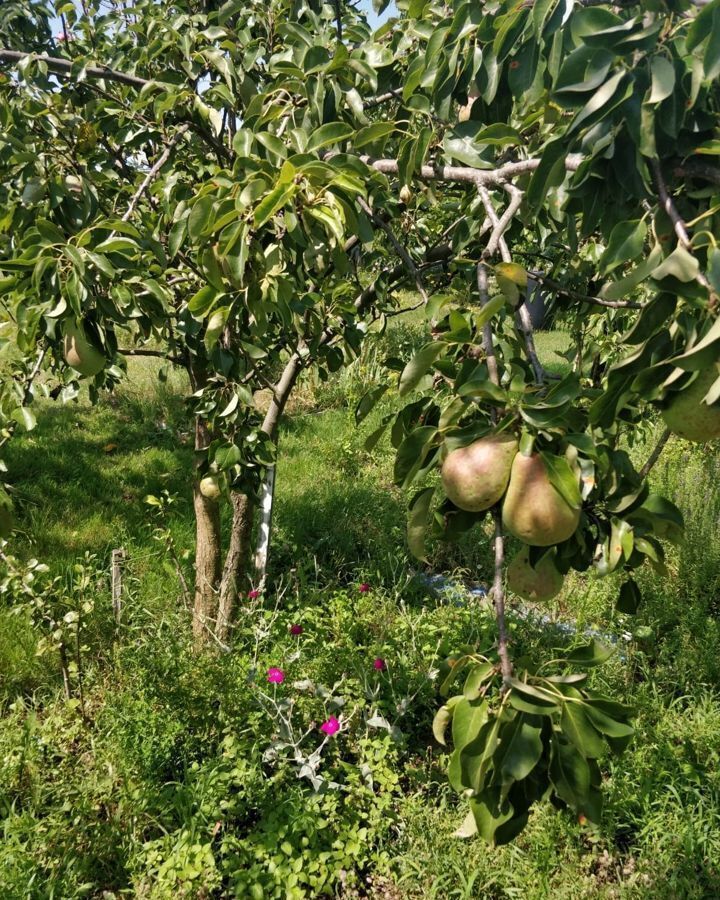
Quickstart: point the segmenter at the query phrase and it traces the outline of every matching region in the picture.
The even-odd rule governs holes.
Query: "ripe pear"
[[[104,367],[106,363],[106,357],[91,344],[86,335],[83,327],[71,322],[65,327],[64,346],[64,356],[66,363],[84,377],[90,377],[99,373]]]
[[[564,580],[562,575],[555,567],[552,554],[548,553],[538,562],[535,568],[531,566],[529,556],[529,547],[524,547],[511,561],[507,569],[507,585],[509,590],[525,600],[544,602],[553,599],[560,591]]]
[[[222,491],[218,477],[213,475],[209,475],[200,480],[199,487],[200,493],[205,497],[212,500],[216,500],[220,498]]]
[[[672,394],[669,404],[662,412],[662,416],[669,430],[677,435],[692,441],[703,442],[720,437],[720,405],[709,406],[701,401],[720,374],[720,370],[717,365],[712,365],[705,371],[700,373],[696,379],[685,389]]]
[[[579,524],[580,510],[571,507],[551,483],[540,454],[524,455],[518,452],[513,461],[509,483],[502,510],[503,524],[512,535],[527,544],[535,546],[550,546],[566,540],[574,533]]]
[[[443,462],[441,473],[444,490],[449,499],[460,509],[471,512],[480,512],[488,509],[500,500],[507,489],[512,463],[518,449],[518,442],[514,436],[507,434],[499,434],[481,438],[468,446],[451,451]]]

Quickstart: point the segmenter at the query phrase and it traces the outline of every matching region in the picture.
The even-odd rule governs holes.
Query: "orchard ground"
[[[439,701],[433,676],[439,658],[463,645],[491,646],[493,621],[483,606],[427,595],[405,550],[406,497],[392,485],[392,451],[385,440],[370,454],[362,445],[393,398],[356,428],[352,409],[379,377],[384,355],[406,357],[424,339],[418,323],[398,324],[346,371],[324,382],[302,384],[282,430],[270,586],[265,596],[248,602],[237,625],[233,654],[195,656],[190,644],[190,617],[169,545],[191,584],[193,534],[190,425],[182,407],[180,374],[159,384],[155,362],[133,360],[123,388],[93,408],[86,402],[41,407],[38,428],[10,444],[7,461],[21,523],[10,550],[21,558],[38,557],[72,589],[72,567],[80,561],[96,583],[81,652],[86,722],[79,714],[74,671],[73,701],[65,702],[59,665],[52,655],[35,655],[40,634],[17,607],[0,606],[0,822],[0,894],[3,898],[364,896],[396,898],[707,898],[720,896],[720,499],[717,451],[671,440],[653,474],[654,485],[678,504],[686,516],[687,540],[669,556],[669,578],[642,571],[643,605],[633,619],[612,612],[620,579],[573,575],[549,610],[588,629],[600,622],[634,637],[593,677],[637,706],[637,737],[621,758],[604,761],[606,807],[600,832],[588,831],[546,803],[514,844],[497,850],[452,836],[466,812],[445,781],[443,749],[432,739],[431,720]],[[482,582],[490,579],[490,537],[478,527],[457,546],[432,548],[431,569]],[[291,720],[308,754],[324,742],[318,775],[342,786],[317,795],[278,745],[278,701],[292,700]],[[561,635],[515,616],[510,620],[517,655],[558,645]],[[128,553],[121,624],[114,623],[108,583],[110,551],[122,545]],[[539,352],[547,368],[562,372],[566,334],[538,333]],[[631,453],[643,461],[653,443],[654,434],[640,435]],[[339,733],[325,737],[319,728],[335,712],[344,724]],[[143,500],[164,491],[174,500],[163,513]],[[270,666],[284,674],[267,684]]]

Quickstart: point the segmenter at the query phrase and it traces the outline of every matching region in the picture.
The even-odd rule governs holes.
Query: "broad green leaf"
[[[435,491],[434,486],[419,491],[410,502],[407,530],[407,538],[410,551],[414,557],[421,560],[425,558],[425,538],[428,525],[431,505]]]
[[[651,103],[658,103],[662,101],[672,94],[675,86],[675,68],[671,60],[663,56],[654,56],[651,61],[651,71],[652,83],[649,101]]]
[[[463,697],[457,703],[453,711],[452,731],[453,745],[457,752],[477,738],[488,716],[488,709],[487,704],[484,700],[480,702],[471,702]]]
[[[325,147],[336,144],[348,139],[354,133],[354,129],[348,124],[341,122],[332,122],[321,126],[312,133],[309,139],[307,147],[307,152],[315,152]]]
[[[602,664],[614,654],[614,649],[602,644],[593,638],[591,641],[574,649],[564,655],[563,659],[570,663],[578,664],[585,668]]]
[[[578,476],[571,468],[567,459],[541,450],[540,455],[551,483],[568,505],[575,509],[581,509],[582,501]]]
[[[656,280],[660,280],[666,277],[671,276],[682,282],[689,282],[694,280],[699,273],[699,262],[691,253],[682,246],[678,245],[669,256],[652,271],[652,277]]]
[[[611,232],[607,247],[599,261],[600,274],[605,275],[624,263],[636,259],[642,251],[647,231],[647,226],[644,220],[633,220],[618,223]]]
[[[356,406],[354,415],[356,425],[359,425],[370,413],[388,389],[389,385],[385,384],[381,384],[371,389],[361,397]]]
[[[194,243],[198,243],[202,237],[210,232],[215,218],[215,211],[216,199],[214,196],[206,195],[197,200],[191,210],[188,220],[188,233],[190,240]],[[102,249],[102,246],[95,249]]]
[[[297,190],[297,185],[291,181],[291,183],[281,184],[276,187],[266,195],[254,210],[254,223],[256,228],[260,227],[276,214],[281,208],[293,198]]]
[[[552,744],[553,748],[550,769],[550,774],[555,791],[560,798],[572,808],[576,810],[581,809],[588,795],[590,787],[590,770],[586,759],[573,744],[564,738],[554,735]]]
[[[564,704],[560,722],[563,733],[577,748],[584,757],[596,758],[602,756],[605,748],[601,737],[590,721],[586,713],[584,704],[570,700]]]
[[[420,381],[427,373],[437,358],[447,347],[446,343],[439,341],[433,341],[419,350],[406,365],[400,377],[399,386],[399,396],[405,396],[417,387]]]
[[[353,141],[353,148],[357,150],[376,144],[384,145],[385,141],[396,129],[396,124],[393,122],[377,122],[363,128],[358,131]]]
[[[500,732],[500,743],[495,753],[495,767],[503,776],[519,781],[527,777],[540,760],[543,750],[541,735],[542,729],[542,718],[521,712],[512,721],[504,725]]]
[[[478,699],[482,690],[483,686],[491,677],[495,671],[495,666],[490,662],[480,662],[473,665],[466,678],[463,689],[463,694],[465,698],[472,701]]]

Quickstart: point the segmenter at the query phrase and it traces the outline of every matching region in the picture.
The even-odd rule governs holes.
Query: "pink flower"
[[[260,595],[260,591],[255,589],[248,591],[247,596],[247,598],[252,600],[257,599]]]
[[[326,735],[331,736],[337,733],[340,729],[340,721],[334,716],[332,716],[327,720],[320,726],[320,730],[324,732]]]
[[[374,669],[380,671],[385,670],[386,666],[384,659],[378,657],[374,660],[373,665]]]
[[[267,678],[268,682],[272,683],[279,684],[283,682],[285,678],[285,673],[280,669],[275,667],[271,667],[268,669]]]
[[[303,632],[303,627],[299,624],[292,624],[289,629],[290,634],[294,636],[300,636]]]
[[[359,585],[359,592],[362,593],[366,593],[370,591],[371,587],[369,583],[365,582]]]

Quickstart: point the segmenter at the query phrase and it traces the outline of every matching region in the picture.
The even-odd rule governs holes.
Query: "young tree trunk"
[[[230,631],[238,597],[247,583],[247,572],[254,513],[254,506],[251,498],[245,494],[233,490],[232,495],[233,517],[229,546],[224,566],[220,585],[219,604],[215,634],[217,640],[225,646],[229,643]]]
[[[194,484],[194,507],[196,523],[195,594],[193,617],[193,634],[198,645],[206,644],[213,632],[218,610],[218,592],[221,574],[221,540],[220,509],[218,501],[204,496],[200,491],[198,478]],[[209,442],[207,426],[200,419],[196,419],[195,438],[195,449],[200,450],[206,447]]]

